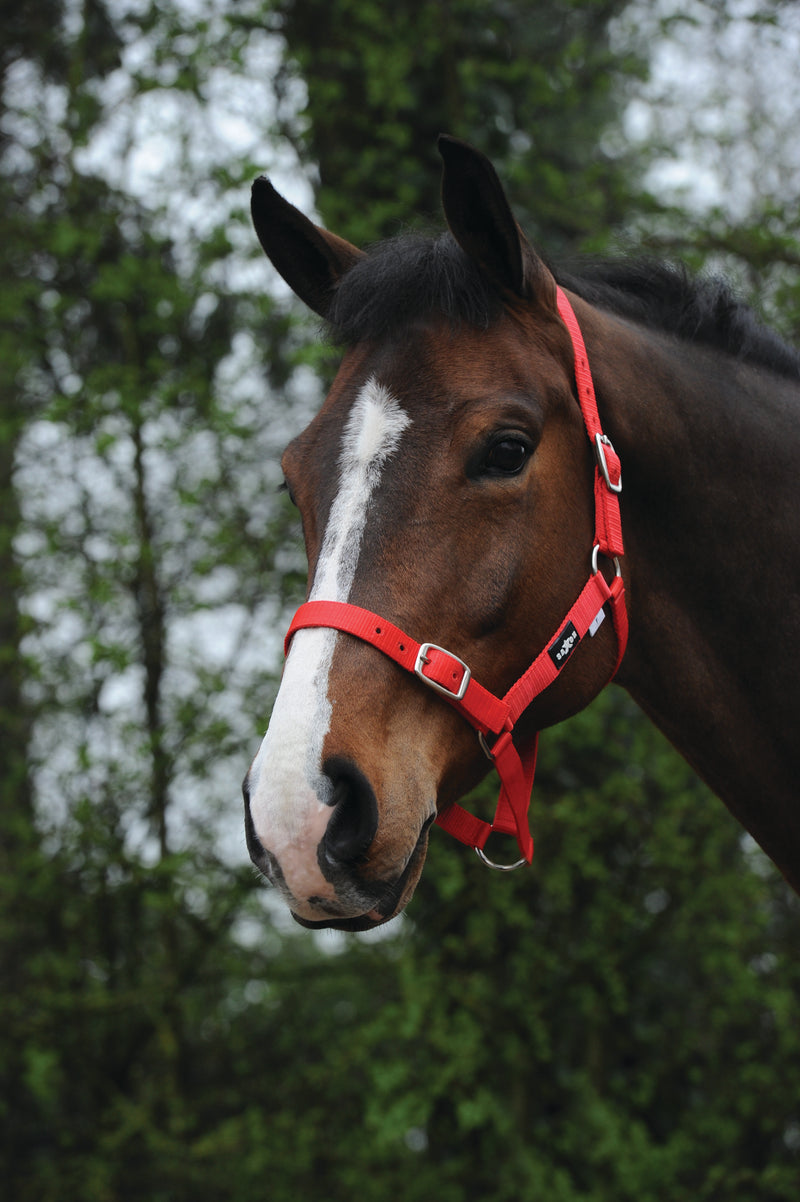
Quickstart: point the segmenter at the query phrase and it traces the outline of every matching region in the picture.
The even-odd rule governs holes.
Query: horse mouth
[[[299,916],[292,910],[291,915],[295,922],[307,929],[315,930],[324,929],[329,929],[355,933],[370,930],[390,920],[394,913],[387,916],[375,919],[371,918],[372,913],[351,919],[334,919],[319,921],[310,921]]]
[[[383,895],[373,909],[354,917],[342,918],[331,917],[321,920],[308,920],[291,911],[292,918],[304,928],[313,930],[330,929],[353,933],[369,931],[390,921],[403,910],[414,892],[426,854],[429,830],[435,814],[424,824],[416,845],[402,873]]]

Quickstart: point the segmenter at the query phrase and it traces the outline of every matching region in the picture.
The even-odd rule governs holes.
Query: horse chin
[[[350,919],[313,921],[302,918],[292,911],[291,916],[298,924],[307,929],[316,930],[335,930],[353,933],[358,933],[372,930],[386,922],[390,921],[394,914],[386,918],[373,919],[370,914]]]
[[[401,914],[413,895],[422,872],[427,851],[429,822],[427,823],[405,868],[394,884],[388,888],[385,894],[374,908],[364,913],[349,917],[329,917],[319,920],[312,920],[301,916],[292,910],[292,918],[300,925],[307,929],[316,930],[330,929],[354,933],[370,931],[389,922]]]

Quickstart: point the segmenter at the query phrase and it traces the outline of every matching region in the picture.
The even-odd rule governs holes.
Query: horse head
[[[558,310],[556,280],[523,236],[490,161],[462,142],[442,137],[443,205],[449,232],[436,239],[404,236],[365,253],[312,223],[262,179],[253,186],[253,217],[265,253],[296,294],[320,316],[347,350],[321,412],[284,453],[286,487],[301,513],[309,567],[308,600],[349,603],[381,616],[416,639],[445,649],[494,695],[503,696],[545,646],[586,579],[593,538],[592,456],[576,395],[573,343]],[[387,920],[405,907],[421,874],[431,822],[480,780],[490,766],[473,728],[450,701],[362,639],[325,626],[299,629],[292,639],[268,731],[245,779],[246,824],[251,858],[283,894],[295,918],[303,924],[363,931]],[[599,692],[614,670],[617,645],[609,621],[526,710],[514,731],[514,742],[523,747],[540,729],[577,711]]]

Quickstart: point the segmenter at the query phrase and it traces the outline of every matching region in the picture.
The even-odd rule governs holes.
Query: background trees
[[[378,941],[319,939],[290,931],[246,866],[236,785],[261,732],[274,690],[285,614],[301,587],[299,532],[277,493],[277,451],[313,410],[332,361],[306,319],[271,281],[245,220],[249,179],[265,168],[339,232],[362,243],[438,211],[434,134],[447,127],[493,154],[530,233],[550,255],[639,243],[725,264],[789,333],[797,329],[796,155],[788,102],[766,104],[756,68],[765,57],[774,80],[798,30],[791,5],[566,3],[373,6],[364,0],[145,6],[89,0],[3,9],[1,426],[0,431],[0,757],[2,1167],[11,1197],[22,1199],[213,1198],[407,1198],[794,1199],[800,1152],[797,903],[724,811],[621,696],[609,691],[594,708],[545,738],[535,802],[538,855],[533,870],[505,881],[485,872],[441,836],[408,916]],[[679,164],[702,162],[705,192],[677,193]],[[684,105],[688,63],[703,97]],[[792,99],[795,58],[779,95]]]

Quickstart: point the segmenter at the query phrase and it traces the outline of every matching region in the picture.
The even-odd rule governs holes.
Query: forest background
[[[619,690],[610,689],[587,711],[544,738],[533,812],[538,854],[530,872],[491,874],[441,833],[434,837],[422,884],[406,915],[374,937],[315,936],[292,926],[248,867],[238,784],[263,732],[280,673],[280,639],[305,582],[299,523],[279,491],[279,451],[318,405],[336,358],[260,256],[247,216],[250,180],[264,171],[302,208],[359,244],[438,215],[437,132],[467,137],[493,157],[528,233],[547,255],[654,253],[727,274],[783,336],[800,342],[800,75],[800,11],[777,0],[443,0],[439,3],[363,0],[3,0],[1,7],[0,259],[0,1181],[12,1202],[423,1200],[590,1202],[796,1202],[800,1189],[800,906],[771,865]]]

